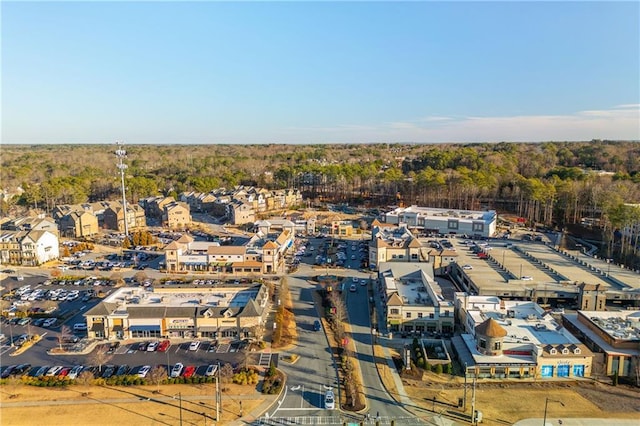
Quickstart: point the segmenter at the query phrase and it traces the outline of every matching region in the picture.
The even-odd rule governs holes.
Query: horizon
[[[639,141],[640,133],[640,2],[232,2],[205,1],[201,2],[2,2],[2,145],[103,144],[122,139],[129,145],[342,144],[429,144],[577,142],[596,140]]]

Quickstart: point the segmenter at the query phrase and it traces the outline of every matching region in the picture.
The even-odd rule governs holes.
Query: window
[[[484,223],[482,222],[475,222],[472,224],[472,228],[474,232],[483,232],[484,230]]]
[[[484,339],[479,339],[479,347],[482,348],[486,348],[486,340]]]
[[[412,260],[416,260],[418,259],[418,255],[414,253],[411,254],[411,258]]]
[[[434,319],[434,313],[429,313],[429,317],[430,319]]]
[[[459,223],[457,219],[448,219],[448,229],[453,229],[457,230],[459,226]]]
[[[577,346],[574,350],[574,354],[581,354],[581,352],[580,348],[577,348]]]
[[[553,349],[550,349],[549,353],[552,355],[556,355],[557,354],[557,350],[555,348],[551,348]]]
[[[447,310],[445,310],[443,315],[444,317],[448,317],[449,315],[449,311]]]
[[[423,318],[423,313],[421,312],[418,313],[418,318]]]
[[[395,308],[392,308],[390,311],[390,312],[392,315],[396,315],[399,314],[399,309]]]
[[[494,345],[493,349],[496,350],[501,350],[501,342],[495,342]]]
[[[407,312],[406,314],[406,318],[410,318],[412,317],[412,313],[411,312]]]

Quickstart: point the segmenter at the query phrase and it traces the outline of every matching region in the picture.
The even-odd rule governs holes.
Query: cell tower
[[[117,148],[115,152],[118,162],[117,167],[120,171],[121,177],[122,203],[123,205],[124,221],[125,237],[128,238],[129,236],[128,226],[127,209],[124,175],[126,170],[128,166],[124,164],[124,160],[126,157],[126,150],[124,150],[124,143],[121,141],[116,141]]]

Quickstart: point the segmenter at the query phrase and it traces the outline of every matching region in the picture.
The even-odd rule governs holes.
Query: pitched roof
[[[495,320],[492,318],[490,318],[485,321],[479,325],[475,327],[476,334],[479,334],[488,337],[503,337],[507,335],[507,331]]]

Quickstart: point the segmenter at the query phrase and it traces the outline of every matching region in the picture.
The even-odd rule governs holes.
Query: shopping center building
[[[552,315],[533,302],[525,301],[506,301],[494,296],[471,296],[465,293],[456,293],[455,301],[457,317],[464,330],[463,334],[452,339],[453,349],[461,364],[466,366],[467,374],[481,378],[525,378],[558,379],[591,377],[592,371],[593,352],[576,337],[554,319]]]
[[[201,288],[196,286],[168,285],[153,287],[124,287],[118,289],[84,314],[87,325],[89,338],[106,339],[150,338],[207,338],[232,340],[255,337],[264,326],[268,311],[269,299],[267,286],[259,282],[246,285],[232,285]]]

